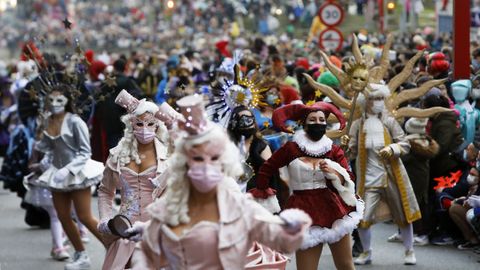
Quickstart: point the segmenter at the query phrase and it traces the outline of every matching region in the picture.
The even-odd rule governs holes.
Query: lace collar
[[[293,140],[299,147],[303,152],[310,156],[318,157],[323,155],[329,151],[330,151],[332,147],[333,141],[325,135],[318,141],[313,141],[309,139],[304,130],[299,130],[301,131],[297,131],[293,137]]]

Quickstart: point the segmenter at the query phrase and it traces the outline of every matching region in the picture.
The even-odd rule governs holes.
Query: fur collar
[[[299,147],[303,152],[310,156],[318,157],[323,155],[332,149],[332,144],[333,144],[332,140],[325,135],[318,141],[313,141],[307,137],[305,130],[298,130],[293,137],[293,140]]]

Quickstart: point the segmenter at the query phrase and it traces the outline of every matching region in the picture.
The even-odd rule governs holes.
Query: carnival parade
[[[15,269],[189,270],[242,269],[254,270],[377,269],[476,269],[480,268],[480,115],[480,87],[480,0],[111,0],[0,0],[0,215],[0,270]]]

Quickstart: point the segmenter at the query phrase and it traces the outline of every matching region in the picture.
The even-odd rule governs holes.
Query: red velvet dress
[[[311,237],[310,242],[301,248],[307,248],[322,243],[332,243],[337,241],[355,228],[361,218],[363,209],[354,195],[353,178],[343,151],[339,146],[332,144],[330,139],[324,138],[318,142],[309,141],[306,145],[301,145],[305,138],[303,134],[295,135],[293,142],[288,142],[273,154],[271,158],[263,164],[257,176],[257,187],[249,191],[258,199],[267,199],[277,192],[269,187],[270,178],[282,167],[287,166],[289,173],[289,185],[293,193],[288,199],[287,208],[298,208],[308,213],[314,222],[310,231]],[[326,160],[333,169],[343,176],[345,185],[350,185],[349,189],[343,187],[338,178],[335,184],[331,175],[324,175],[322,171],[300,160],[301,157],[312,157]],[[307,145],[319,143],[324,145],[313,152]],[[296,137],[301,144],[296,142]]]

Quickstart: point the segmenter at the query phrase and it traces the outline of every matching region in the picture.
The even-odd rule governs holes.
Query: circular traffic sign
[[[343,39],[344,41],[343,36],[341,32],[337,29],[333,28],[329,28],[324,30],[320,33],[319,40],[319,44],[322,49],[328,51],[337,51],[341,49],[342,49]]]
[[[320,17],[321,22],[327,26],[333,27],[339,25],[342,21],[344,16],[344,12],[342,8],[339,4],[332,2],[325,2],[320,8],[318,13]]]

